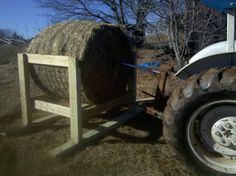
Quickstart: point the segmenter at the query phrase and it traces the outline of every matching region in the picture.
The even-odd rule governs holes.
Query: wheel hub
[[[214,146],[214,150],[223,155],[234,157],[236,156],[236,117],[225,117],[215,122],[211,129],[211,135],[213,140],[216,144]]]
[[[223,99],[225,100],[212,101],[203,105],[196,109],[189,119],[187,126],[186,132],[187,136],[187,141],[195,157],[205,165],[210,168],[217,171],[221,172],[225,174],[236,174],[236,149],[235,145],[236,121],[236,100],[227,100]],[[222,141],[225,140],[225,143]]]

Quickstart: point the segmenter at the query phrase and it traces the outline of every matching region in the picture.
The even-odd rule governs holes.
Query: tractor
[[[200,51],[190,59],[188,64],[181,69],[174,75],[168,74],[169,70],[160,74],[165,77],[161,79],[156,96],[156,101],[160,100],[168,91],[170,82],[169,77],[180,79],[179,84],[175,87],[170,96],[164,109],[163,118],[163,134],[166,141],[180,156],[184,156],[197,170],[207,175],[236,175],[236,66],[235,25],[236,0],[203,0],[202,2],[209,7],[214,8],[219,11],[227,13],[227,41],[225,41],[213,44]]]

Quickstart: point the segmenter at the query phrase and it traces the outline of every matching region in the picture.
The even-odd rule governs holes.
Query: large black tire
[[[164,113],[164,127],[163,131],[164,137],[166,141],[177,154],[180,154],[180,156],[184,156],[193,166],[197,168],[196,171],[198,171],[204,175],[236,175],[236,173],[225,173],[211,168],[206,165],[197,158],[190,146],[187,137],[187,129],[186,129],[191,116],[198,108],[207,103],[224,99],[231,100],[236,100],[236,68],[226,68],[218,69],[214,68],[206,71],[198,75],[194,75],[177,87],[173,92],[167,103]],[[219,112],[222,114],[230,112],[230,108],[223,110],[224,112]],[[233,114],[236,115],[234,110]]]

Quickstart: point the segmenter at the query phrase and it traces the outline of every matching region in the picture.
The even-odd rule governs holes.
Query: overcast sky
[[[0,0],[0,29],[11,29],[18,32],[18,33],[26,38],[28,37],[29,38],[35,36],[38,32],[41,29],[47,26],[48,24],[48,20],[46,16],[47,12],[37,7],[34,0]]]

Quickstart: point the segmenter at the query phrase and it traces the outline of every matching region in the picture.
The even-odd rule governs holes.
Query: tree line
[[[0,39],[10,39],[21,40],[25,40],[24,37],[23,37],[17,33],[17,32],[10,29],[0,29]]]
[[[116,24],[127,30],[139,31],[133,33],[139,37],[145,36],[145,35],[149,29],[156,32],[157,40],[159,35],[166,35],[170,49],[172,49],[179,67],[183,66],[188,59],[197,51],[214,42],[224,40],[226,27],[226,19],[225,15],[212,9],[207,8],[198,0],[36,0],[37,4],[42,8],[50,9],[52,13],[50,15],[54,22],[77,19],[86,20],[93,20],[101,22]],[[142,39],[140,43],[144,43]]]

